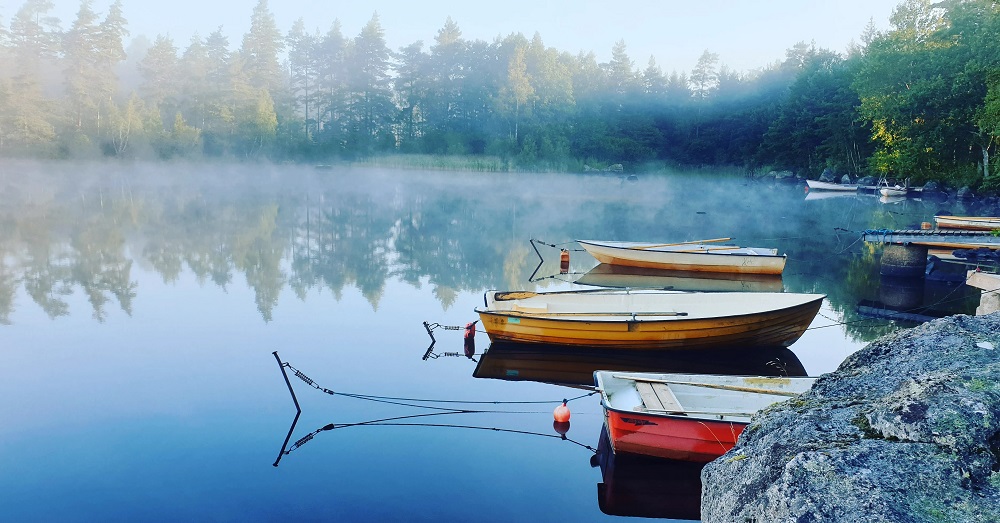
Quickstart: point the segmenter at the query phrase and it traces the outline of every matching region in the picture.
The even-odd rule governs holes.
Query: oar
[[[728,241],[733,238],[721,238],[701,240],[690,241],[673,243],[659,244],[644,246],[628,247],[629,249],[640,250],[663,247],[685,245],[703,243],[711,243],[715,242]]]
[[[541,295],[577,294],[588,293],[597,293],[608,292],[609,289],[599,288],[601,289],[592,289],[580,290],[545,292],[523,291],[506,291],[494,293],[494,301],[505,301],[520,300],[535,297]]]
[[[727,385],[679,381],[663,380],[648,378],[636,379],[635,377],[624,375],[613,375],[613,377],[620,379],[626,379],[644,382],[694,386],[719,389],[761,394],[778,395],[792,397],[797,397],[801,393],[766,389]]]
[[[645,412],[662,413],[677,415],[697,414],[702,415],[731,416],[730,417],[740,416],[743,417],[752,417],[753,413],[731,412],[702,411],[680,410],[676,410],[654,409],[646,408]]]
[[[724,246],[720,247],[712,247],[696,249],[673,250],[669,252],[676,253],[697,253],[710,251],[729,250],[734,250],[739,249],[739,247],[731,246]]]

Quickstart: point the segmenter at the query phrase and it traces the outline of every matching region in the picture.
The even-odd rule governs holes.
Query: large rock
[[[952,316],[878,339],[848,358],[836,372],[822,376],[808,393],[770,408],[756,416],[732,450],[703,469],[702,519],[706,522],[922,522],[927,521],[1000,522],[1000,312],[986,316]]]

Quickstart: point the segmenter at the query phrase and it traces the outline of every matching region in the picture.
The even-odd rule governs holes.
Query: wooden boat
[[[938,215],[934,217],[935,224],[939,228],[965,229],[972,230],[995,230],[1000,229],[1000,217],[984,217],[956,216]]]
[[[729,347],[789,346],[799,338],[818,312],[825,295],[788,293],[693,293],[647,290],[600,290],[539,293],[523,291],[504,292],[488,291],[484,296],[485,306],[476,310],[491,341],[508,341],[562,345],[633,349],[703,349]]]
[[[856,192],[859,186],[855,184],[843,184],[824,182],[816,180],[805,180],[810,191],[816,190],[831,191]]]
[[[593,386],[593,373],[597,370],[612,368],[632,372],[654,371],[659,372],[709,374],[807,376],[806,371],[796,354],[788,347],[762,347],[749,350],[745,347],[728,349],[689,351],[608,350],[598,347],[572,347],[541,344],[500,341],[491,344],[480,357],[473,374],[474,378],[526,381],[585,386]]]
[[[606,425],[614,451],[696,462],[708,462],[728,451],[756,412],[775,403],[794,397],[808,390],[817,378],[793,377],[727,376],[699,374],[630,373],[615,371],[595,371],[595,383],[601,393]]]
[[[778,254],[776,249],[749,247],[741,247],[734,245],[720,245],[715,242],[730,240],[728,237],[714,240],[700,240],[688,242],[658,244],[645,242],[632,242],[577,240],[584,249],[600,262],[608,264],[659,269],[750,274],[781,274],[786,263],[786,256]]]
[[[734,292],[738,291],[749,292],[783,292],[783,283],[781,274],[747,274],[665,270],[600,263],[574,281],[575,284],[610,288],[657,289],[683,291],[718,292],[723,291]]]

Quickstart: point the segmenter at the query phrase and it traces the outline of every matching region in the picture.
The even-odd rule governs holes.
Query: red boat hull
[[[605,421],[614,451],[694,462],[709,462],[719,457],[733,447],[739,435],[747,425],[746,423],[701,419],[689,416],[666,415],[621,411],[605,408]]]

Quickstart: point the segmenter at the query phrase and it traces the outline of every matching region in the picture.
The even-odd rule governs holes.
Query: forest
[[[259,0],[250,15],[251,27],[236,46],[221,29],[181,44],[164,35],[131,40],[122,0],[100,13],[86,0],[66,29],[50,13],[54,4],[47,0],[26,0],[0,28],[0,157],[59,159],[226,160],[323,164],[384,158],[460,158],[482,170],[550,170],[574,172],[620,164],[629,172],[668,167],[734,167],[753,177],[776,169],[814,178],[825,170],[841,175],[938,180],[951,187],[966,185],[987,194],[1000,189],[994,158],[1000,130],[1000,4],[989,0],[903,0],[894,11],[887,31],[875,31],[873,23],[844,54],[799,41],[772,64],[755,71],[735,71],[721,64],[718,55],[706,49],[690,72],[665,72],[651,59],[643,67],[628,57],[626,41],[616,42],[609,62],[599,64],[593,53],[571,54],[546,46],[541,35],[510,34],[491,42],[464,39],[460,26],[449,18],[427,46],[421,41],[390,50],[376,13],[356,36],[346,36],[335,19],[325,31],[308,29],[301,18],[285,31],[278,27],[266,0]]]

